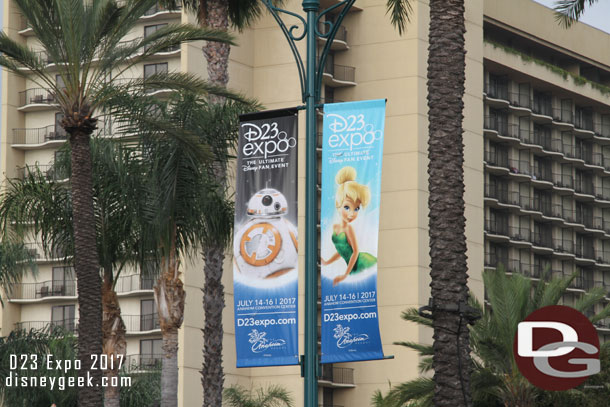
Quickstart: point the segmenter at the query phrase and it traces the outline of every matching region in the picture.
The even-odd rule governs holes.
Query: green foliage
[[[31,254],[23,243],[18,242],[14,242],[8,239],[2,239],[0,242],[0,286],[4,291],[10,295],[15,284],[19,282],[25,273],[31,271],[37,273],[37,266]],[[4,300],[0,294],[0,304],[4,305]]]
[[[566,279],[553,279],[547,282],[541,281],[534,285],[532,280],[517,274],[508,277],[502,269],[492,272],[484,272],[483,279],[490,306],[486,307],[472,296],[469,304],[480,311],[482,317],[470,329],[470,342],[473,355],[473,369],[470,380],[474,407],[517,406],[519,400],[529,400],[527,405],[551,407],[583,405],[591,406],[606,405],[610,392],[610,344],[604,344],[600,353],[602,372],[589,379],[584,385],[567,392],[547,392],[534,387],[519,373],[513,354],[513,341],[519,323],[535,310],[550,305],[557,305],[576,275]],[[423,407],[432,406],[434,382],[426,376],[390,387],[386,394],[377,391],[372,400],[374,407]],[[594,289],[584,295],[576,301],[574,308],[582,312],[593,311],[595,304],[604,304],[605,289]],[[405,342],[396,343],[417,351],[421,357],[420,368],[421,373],[430,373],[432,369],[432,346]],[[431,321],[419,316],[416,309],[409,309],[402,314],[403,319],[429,327]],[[610,304],[589,318],[593,322],[605,318],[610,312]]]
[[[46,355],[52,355],[53,360],[74,361],[76,357],[76,348],[77,340],[73,335],[56,327],[56,330],[32,331],[15,330],[7,337],[0,338],[0,378],[0,393],[3,397],[4,407],[47,407],[54,403],[59,406],[66,407],[76,407],[77,388],[68,386],[68,378],[77,376],[77,372],[74,368],[67,371],[46,368]],[[17,355],[36,355],[37,368],[25,370],[10,370],[10,354]],[[30,377],[40,384],[36,387],[25,384],[8,386],[5,378],[11,376],[14,384],[17,379],[16,375],[23,378]],[[46,386],[40,386],[42,377],[46,382]],[[50,389],[53,382],[54,389]]]
[[[142,372],[135,372],[129,373],[121,372],[120,377],[131,377],[131,386],[120,388],[120,403],[122,407],[151,407],[157,405],[161,399],[161,373],[160,369],[153,369],[153,370]]]
[[[294,407],[294,402],[289,392],[281,386],[276,385],[272,385],[266,388],[259,388],[255,391],[246,389],[237,385],[231,386],[225,389],[223,395],[223,405],[226,407]]]
[[[406,26],[410,21],[410,16],[412,15],[413,11],[410,0],[387,0],[386,5],[387,10],[386,14],[390,14],[391,23],[398,29],[400,35],[406,32]]]
[[[498,49],[501,49],[506,52],[520,57],[524,62],[529,63],[531,62],[541,66],[560,76],[565,80],[572,79],[573,83],[579,86],[583,86],[587,84],[601,93],[606,96],[610,94],[610,87],[601,84],[587,79],[579,75],[577,75],[562,68],[537,58],[528,55],[520,51],[501,43],[485,38],[484,41],[489,44]]]
[[[576,21],[581,17],[584,12],[587,5],[592,5],[599,0],[558,0],[555,5],[556,17],[555,15],[557,21],[566,28],[568,28]]]

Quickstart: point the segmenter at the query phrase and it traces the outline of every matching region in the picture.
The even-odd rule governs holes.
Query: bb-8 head
[[[284,218],[288,211],[287,201],[283,194],[274,189],[267,188],[257,192],[248,202],[247,213],[250,219],[237,231],[234,241],[234,255],[237,271],[247,277],[263,279],[277,277],[297,268],[298,257],[297,228]]]

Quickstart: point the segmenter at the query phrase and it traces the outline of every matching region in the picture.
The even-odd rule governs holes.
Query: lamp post
[[[273,0],[262,0],[280,27],[289,44],[297,65],[302,95],[302,101],[305,105],[306,115],[306,186],[305,281],[305,351],[301,361],[301,367],[304,383],[305,407],[318,407],[318,395],[317,380],[319,369],[319,361],[317,349],[317,294],[318,290],[317,203],[317,195],[316,182],[317,178],[316,133],[316,110],[319,106],[322,80],[326,58],[343,19],[356,0],[343,0],[321,11],[319,0],[302,0],[302,7],[306,14],[306,19],[293,12],[276,7]],[[306,39],[306,58],[305,65],[295,43]],[[322,52],[317,56],[317,38],[326,39]],[[282,17],[289,16],[298,20],[297,24],[286,25]],[[337,12],[333,21],[325,21],[325,16]]]

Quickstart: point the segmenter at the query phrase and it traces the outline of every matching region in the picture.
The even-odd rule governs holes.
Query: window
[[[75,296],[75,288],[74,271],[72,267],[53,267],[52,272],[52,295],[59,296]]]
[[[157,31],[164,28],[169,24],[165,23],[164,24],[160,24],[145,26],[144,29],[144,36],[145,38],[151,35]],[[178,50],[178,46],[176,44],[176,46],[169,48],[164,49],[158,52],[170,52]]]
[[[61,306],[52,306],[52,327],[61,327],[68,331],[75,331],[75,305],[63,305]]]
[[[153,366],[161,361],[162,353],[162,339],[149,339],[145,340],[140,340],[140,367],[149,367]]]
[[[155,305],[154,300],[141,300],[140,325],[140,331],[148,331],[159,328],[159,323]]]
[[[144,65],[144,78],[147,78],[158,73],[167,73],[168,71],[168,62],[164,63],[148,64]]]

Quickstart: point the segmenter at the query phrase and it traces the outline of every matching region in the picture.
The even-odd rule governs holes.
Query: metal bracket
[[[326,43],[319,57],[316,67],[315,78],[307,78],[305,66],[302,58],[298,50],[296,43],[304,39],[307,34],[308,23],[303,17],[293,12],[279,8],[273,4],[273,0],[262,0],[263,3],[274,18],[282,31],[289,45],[294,57],[298,70],[302,96],[302,101],[305,102],[307,95],[307,82],[311,79],[315,81],[315,99],[316,103],[320,100],[321,88],[325,62],[333,41],[340,26],[345,16],[349,11],[356,0],[343,0],[338,3],[331,6],[319,13],[315,21],[315,37],[326,39]],[[337,16],[334,22],[328,21],[321,21],[322,17],[341,7],[343,7]],[[288,26],[282,18],[282,14],[288,15],[297,19],[299,23]],[[320,23],[328,27],[328,32],[321,33],[319,29]],[[304,32],[297,34],[297,30],[301,29],[301,25]]]

